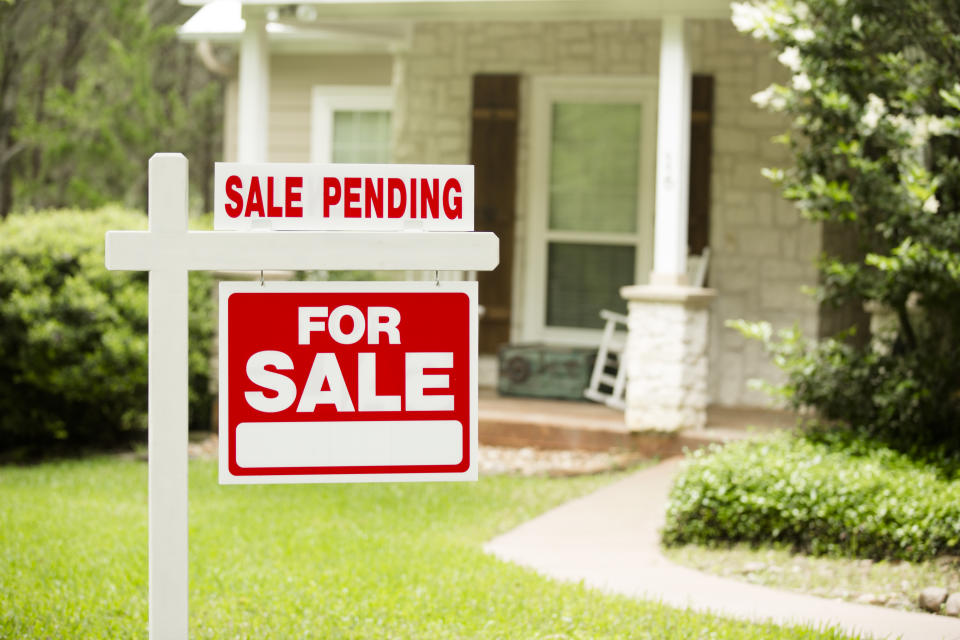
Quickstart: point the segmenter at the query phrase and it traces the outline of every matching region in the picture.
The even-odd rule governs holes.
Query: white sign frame
[[[280,282],[259,283],[249,282],[221,282],[219,289],[219,416],[220,428],[219,457],[219,478],[221,484],[272,484],[475,481],[478,477],[478,312],[476,281],[458,281]],[[463,472],[414,472],[342,473],[297,475],[293,474],[245,476],[232,474],[229,468],[230,431],[229,398],[229,331],[228,298],[235,293],[315,293],[462,293],[468,297],[469,415],[468,424],[458,427],[468,429],[467,450],[461,452],[469,460],[469,467]],[[419,428],[399,416],[391,426],[412,433],[419,432],[420,438],[443,435],[436,428],[451,425],[421,424]],[[292,438],[305,437],[308,442],[311,436],[301,427],[311,422],[272,422]],[[277,458],[291,455],[289,450],[277,451],[278,440],[286,437],[274,430],[274,443],[260,438],[260,443],[275,450],[260,452],[262,456]],[[417,453],[409,448],[391,454],[409,456],[404,466],[430,465],[428,460],[417,461]],[[365,430],[369,438],[385,433],[375,423],[351,420]],[[361,443],[341,441],[341,446],[353,448],[336,454],[345,458],[363,454],[352,445]],[[351,466],[347,460],[328,462],[329,466]],[[431,443],[420,440],[419,445],[426,450]],[[318,428],[332,423],[311,423]],[[394,442],[399,448],[410,443]],[[381,462],[378,466],[387,466],[390,462]],[[299,466],[292,464],[278,466]]]
[[[148,481],[149,635],[151,639],[188,638],[188,330],[188,271],[193,270],[305,269],[420,269],[493,270],[499,262],[499,242],[495,234],[483,232],[309,232],[289,233],[188,230],[188,161],[180,153],[158,153],[150,158],[148,173],[148,231],[108,231],[105,240],[105,264],[109,270],[148,270]]]

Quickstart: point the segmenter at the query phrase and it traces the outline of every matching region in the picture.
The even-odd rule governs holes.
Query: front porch
[[[819,229],[801,229],[798,215],[760,175],[760,167],[775,165],[781,154],[768,140],[781,131],[782,119],[754,112],[749,96],[779,76],[780,66],[765,47],[734,31],[727,1],[687,0],[671,4],[606,0],[589,3],[508,1],[391,0],[363,3],[341,0],[284,5],[273,0],[213,1],[180,31],[183,39],[224,43],[236,50],[238,67],[228,98],[226,158],[244,161],[360,161],[330,154],[338,139],[330,113],[343,115],[343,139],[349,141],[351,119],[376,121],[383,157],[397,163],[474,163],[477,177],[476,227],[500,236],[500,268],[478,275],[483,316],[479,352],[489,357],[503,344],[596,348],[600,338],[597,309],[611,309],[630,317],[625,404],[630,431],[667,431],[714,427],[714,405],[762,405],[767,399],[746,386],[747,379],[776,377],[763,351],[724,326],[728,318],[768,319],[776,326],[798,325],[807,333],[817,332],[818,309],[797,292],[817,279],[809,259],[819,250]],[[599,441],[625,447],[626,426],[591,428],[574,442]],[[687,260],[710,248],[709,290],[688,277]],[[514,429],[565,442],[552,418]],[[223,4],[234,11],[232,21],[199,19]],[[497,417],[486,430],[491,438],[511,421]],[[628,136],[610,123],[633,123]],[[578,409],[569,411],[590,425],[595,421]],[[602,152],[588,154],[595,138]],[[554,411],[557,420],[567,421],[566,411]],[[543,413],[524,403],[524,413]],[[336,102],[347,93],[354,102]]]
[[[684,449],[697,449],[713,443],[722,443],[793,426],[796,418],[788,412],[766,409],[711,406],[707,407],[707,427],[702,429],[682,429],[673,433],[631,430],[627,425],[624,412],[594,403],[504,396],[491,389],[481,388],[479,400],[479,441],[482,445],[594,451],[622,450],[636,453],[638,458],[666,457],[682,453]]]

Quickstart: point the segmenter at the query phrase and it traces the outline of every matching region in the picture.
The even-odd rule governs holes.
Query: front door
[[[646,282],[651,267],[652,257],[656,123],[656,80],[645,78],[594,77],[588,78],[533,78],[531,95],[529,167],[529,223],[527,228],[524,291],[523,340],[596,345],[603,322],[599,316],[601,308],[625,313],[625,303],[618,293],[621,286]]]

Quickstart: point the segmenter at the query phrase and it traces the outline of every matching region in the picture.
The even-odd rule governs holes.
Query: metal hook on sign
[[[260,274],[259,283],[262,288],[264,285],[264,273],[262,269],[260,270]]]
[[[439,286],[439,270],[435,270],[435,284],[438,288]]]

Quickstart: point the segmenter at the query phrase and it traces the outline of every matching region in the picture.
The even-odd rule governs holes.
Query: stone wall
[[[793,205],[782,199],[760,172],[763,167],[786,166],[790,159],[785,147],[771,143],[771,138],[785,131],[788,123],[782,116],[761,111],[750,102],[750,96],[775,81],[783,81],[789,76],[766,45],[736,32],[728,23],[702,20],[689,26],[694,71],[715,75],[714,146],[711,191],[711,259],[709,285],[720,293],[712,305],[710,336],[710,396],[714,403],[726,405],[763,405],[770,402],[764,393],[747,388],[746,381],[752,378],[777,379],[780,375],[756,342],[744,340],[738,333],[724,326],[728,319],[766,320],[781,328],[797,325],[811,337],[817,334],[817,304],[800,289],[816,283],[817,273],[813,262],[820,249],[820,226],[801,219]]]
[[[657,76],[660,23],[655,21],[589,22],[579,22],[427,23],[415,25],[408,50],[397,55],[394,75],[396,108],[394,118],[394,155],[397,162],[465,163],[469,161],[472,77],[476,73],[516,73],[521,74],[516,192],[515,269],[513,276],[511,335],[521,335],[522,305],[529,194],[528,176],[530,76],[615,75]]]
[[[748,99],[783,73],[765,46],[737,33],[729,23],[720,21],[692,21],[688,26],[694,71],[716,76],[713,175],[711,187],[711,263],[709,284],[720,292],[710,313],[710,357],[709,394],[712,402],[727,405],[765,405],[764,395],[747,389],[748,378],[777,376],[758,345],[748,343],[723,324],[730,318],[766,319],[780,326],[798,324],[802,329],[816,333],[816,305],[799,292],[802,285],[815,283],[816,274],[811,261],[819,249],[819,228],[800,220],[792,206],[780,199],[772,186],[760,174],[760,168],[785,163],[786,153],[769,139],[786,128],[784,119],[760,112]],[[471,89],[473,73],[521,73],[521,98],[518,149],[516,256],[512,334],[519,335],[528,195],[529,77],[537,75],[633,75],[654,77],[658,74],[660,27],[659,21],[621,21],[617,22],[481,23],[423,23],[414,26],[409,46],[396,56],[394,74],[396,105],[394,120],[394,154],[397,162],[438,163],[464,163],[469,161]]]

